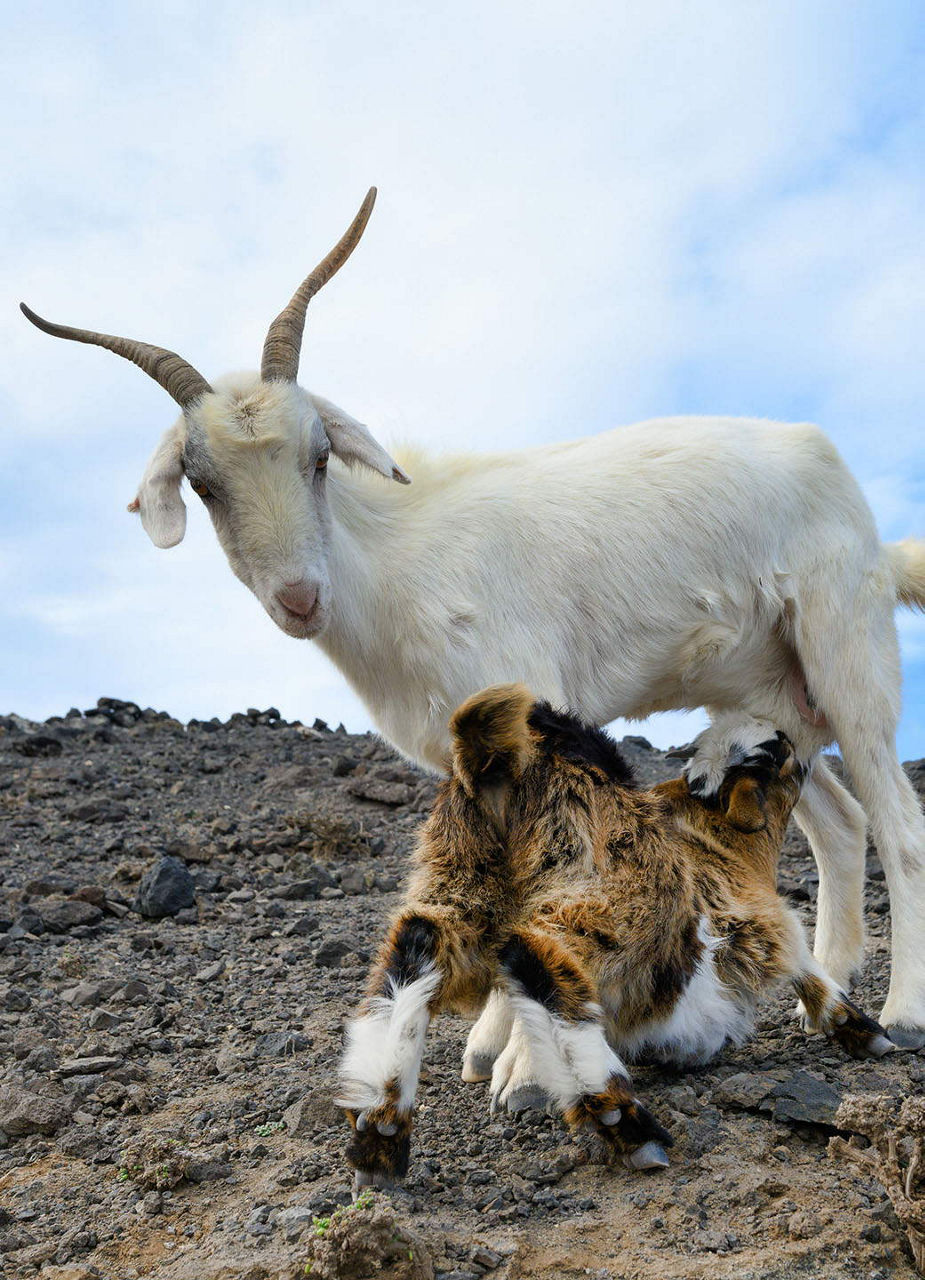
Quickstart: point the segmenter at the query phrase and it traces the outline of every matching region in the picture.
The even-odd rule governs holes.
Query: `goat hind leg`
[[[880,1019],[894,1043],[909,1049],[925,1045],[925,921],[925,820],[915,793],[897,758],[895,739],[900,703],[900,670],[894,596],[873,573],[853,594],[853,618],[844,617],[844,601],[817,594],[804,608],[799,624],[799,652],[811,690],[832,726],[856,790],[868,818],[887,883],[891,907],[892,965],[889,991]]]
[[[553,1106],[572,1128],[593,1127],[612,1153],[629,1166],[638,1169],[664,1168],[669,1164],[665,1148],[672,1145],[672,1138],[634,1095],[627,1069],[608,1043],[604,1031],[602,1010],[596,1000],[593,984],[580,962],[558,938],[538,929],[517,930],[499,954],[499,965],[508,985],[515,1018],[512,1042],[523,1036],[536,1063],[538,1082]],[[511,1097],[520,1083],[515,1072],[506,1082],[500,1096],[502,1103]],[[495,1066],[499,1076],[504,1053]],[[493,1090],[499,1081],[493,1075]]]
[[[818,869],[819,883],[814,953],[821,967],[846,991],[863,965],[864,945],[863,895],[866,852],[866,816],[863,809],[835,777],[824,760],[817,759],[794,811],[794,819],[807,838]]]

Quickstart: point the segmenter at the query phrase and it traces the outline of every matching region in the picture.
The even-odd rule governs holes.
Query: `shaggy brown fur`
[[[552,1091],[568,1124],[594,1128],[618,1155],[653,1149],[671,1139],[633,1096],[628,1076],[602,1036],[619,1051],[705,1057],[719,1048],[726,1034],[721,1025],[712,1040],[697,1040],[697,1011],[705,990],[729,1015],[729,1036],[743,1035],[759,995],[783,979],[790,979],[804,1003],[808,1021],[858,1056],[890,1048],[880,1027],[855,1008],[813,961],[799,923],[776,891],[780,846],[805,773],[782,734],[769,739],[728,770],[716,795],[698,799],[681,778],[645,791],[635,788],[630,770],[607,735],[534,701],[527,688],[513,684],[485,690],[458,708],[451,723],[454,739],[453,776],[444,783],[420,838],[405,904],[392,925],[371,973],[368,1000],[355,1027],[412,984],[436,973],[418,1034],[422,1042],[427,1016],[447,1007],[470,1014],[479,1010],[493,988],[505,989],[532,1026],[531,1007],[566,1047]],[[414,1080],[390,1079],[372,1104],[360,1109],[355,1081],[345,1080],[342,1102],[358,1131],[347,1156],[365,1182],[405,1173]],[[613,1059],[592,1090],[576,1085],[571,1097],[560,1078],[581,1044]],[[690,1006],[680,1031],[669,1026],[685,999]]]

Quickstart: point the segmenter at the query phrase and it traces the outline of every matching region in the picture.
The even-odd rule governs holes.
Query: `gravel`
[[[110,697],[39,726],[14,715],[0,718],[0,1119],[0,1275],[156,1276],[165,1280],[291,1280],[311,1262],[343,1277],[374,1237],[385,1251],[370,1274],[518,1277],[777,1280],[912,1275],[900,1227],[880,1186],[825,1156],[837,1101],[851,1093],[915,1094],[925,1080],[925,1060],[911,1053],[859,1064],[797,1027],[790,992],[767,1004],[751,1041],[696,1071],[641,1065],[634,1072],[639,1095],[676,1137],[669,1171],[651,1177],[605,1166],[592,1139],[576,1140],[544,1113],[489,1117],[486,1086],[464,1086],[458,1075],[468,1024],[443,1016],[429,1035],[409,1177],[403,1189],[352,1210],[344,1120],[331,1101],[344,1024],[363,994],[367,967],[399,895],[416,829],[432,802],[435,784],[370,736],[283,722],[274,708],[187,726],[164,714]],[[872,1013],[885,994],[888,929],[882,872],[871,855],[868,882],[869,960],[855,996]],[[809,922],[818,881],[801,836],[790,834],[780,880]],[[678,765],[636,738],[624,746],[646,783],[675,775]],[[925,764],[909,773],[925,789]]]

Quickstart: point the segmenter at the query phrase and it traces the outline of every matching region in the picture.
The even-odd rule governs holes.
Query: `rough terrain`
[[[458,1077],[466,1024],[446,1017],[431,1031],[409,1180],[404,1191],[351,1204],[343,1121],[329,1101],[345,1018],[361,993],[366,962],[395,903],[413,835],[433,796],[433,784],[371,737],[283,723],[273,710],[185,726],[161,713],[103,698],[97,708],[37,725],[9,715],[0,724],[0,1275],[84,1280],[155,1276],[170,1280],[289,1280],[297,1276],[469,1280],[477,1276],[668,1280],[913,1276],[912,1253],[873,1161],[828,1152],[839,1105],[847,1094],[879,1095],[881,1113],[921,1090],[925,1057],[899,1052],[878,1063],[857,1063],[798,1028],[788,993],[766,1007],[752,1042],[694,1073],[639,1066],[638,1092],[677,1137],[670,1170],[654,1176],[607,1168],[592,1145],[572,1140],[557,1122],[539,1113],[489,1118],[486,1086],[465,1086]],[[869,955],[856,998],[874,1013],[885,991],[889,917],[882,871],[871,855],[868,885]],[[782,887],[812,916],[816,876],[801,836],[792,833],[782,868]],[[625,746],[645,781],[671,776],[679,766],[636,739]],[[925,783],[924,762],[908,767],[918,786]],[[135,907],[175,914],[147,919]]]

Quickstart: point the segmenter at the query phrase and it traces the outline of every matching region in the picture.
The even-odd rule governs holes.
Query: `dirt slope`
[[[903,1232],[880,1185],[826,1151],[842,1095],[867,1092],[901,1099],[920,1090],[925,1060],[902,1053],[875,1064],[855,1063],[796,1027],[789,995],[767,1007],[752,1043],[695,1073],[639,1067],[638,1091],[676,1135],[672,1168],[654,1177],[611,1170],[546,1115],[489,1118],[486,1088],[458,1080],[466,1024],[443,1018],[431,1033],[410,1178],[404,1191],[351,1209],[343,1122],[329,1101],[344,1019],[358,997],[369,955],[397,898],[405,859],[434,786],[371,738],[282,723],[273,712],[189,726],[105,698],[96,710],[39,725],[0,719],[0,1276],[263,1280],[301,1276],[471,1279],[476,1276],[635,1278],[905,1277],[914,1275]],[[868,885],[869,959],[857,998],[874,1012],[885,990],[888,930],[883,874],[872,858]],[[147,920],[132,909],[141,877],[166,854],[176,859],[166,890],[193,904],[162,920]],[[787,846],[782,883],[811,916],[817,878],[802,839],[794,832]],[[671,776],[677,764],[629,739],[625,746],[646,781]]]

